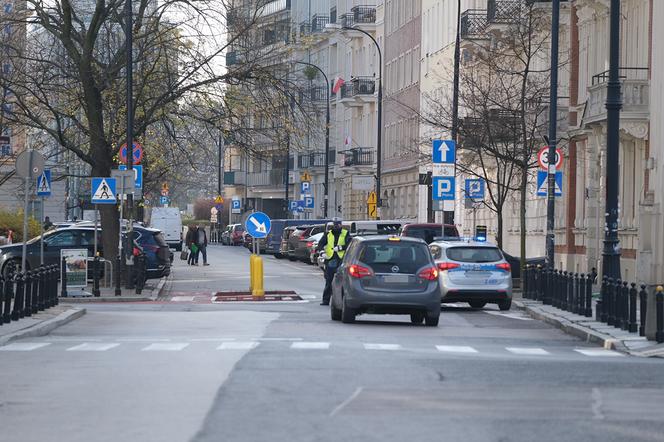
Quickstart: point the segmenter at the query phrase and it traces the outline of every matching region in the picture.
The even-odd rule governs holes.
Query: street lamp
[[[337,29],[357,31],[369,37],[376,47],[378,54],[378,86],[377,109],[378,114],[377,123],[377,147],[376,151],[377,157],[376,180],[377,208],[382,207],[381,185],[382,155],[382,53],[379,45],[375,38],[368,32],[356,27],[344,26],[333,24],[328,24],[325,28],[333,29]]]
[[[126,105],[127,109],[126,130],[126,146],[127,170],[131,172],[133,168],[133,122],[134,118],[133,103],[133,35],[132,5],[131,0],[125,0],[124,8],[125,18],[125,27],[126,73]],[[133,193],[128,192],[127,197],[128,226],[127,229],[127,246],[125,252],[127,258],[126,279],[126,285],[128,289],[134,289],[133,278],[133,255],[132,251],[133,229]],[[120,290],[116,286],[115,295],[120,295]],[[122,228],[122,220],[120,220],[120,231]],[[122,253],[120,253],[120,260],[122,260]],[[120,251],[122,251],[122,247],[120,243]],[[117,271],[120,272],[120,266]]]
[[[305,65],[316,69],[321,73],[325,80],[327,88],[326,89],[326,102],[325,145],[325,156],[324,165],[325,169],[324,188],[324,197],[323,218],[327,220],[328,214],[329,190],[329,151],[330,147],[329,142],[330,118],[330,97],[331,87],[327,76],[321,68],[311,63],[300,61],[295,61],[295,63]]]

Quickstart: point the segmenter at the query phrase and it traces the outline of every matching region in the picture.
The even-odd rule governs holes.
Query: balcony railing
[[[351,81],[342,85],[341,92],[341,98],[352,98],[357,96],[366,95],[373,95],[376,90],[376,85],[374,77],[354,77]]]
[[[344,156],[344,166],[350,167],[353,166],[369,166],[374,164],[374,149],[372,148],[358,147],[360,148],[354,148],[343,152]]]
[[[488,23],[514,23],[519,21],[521,13],[522,0],[488,0],[487,7],[487,19]]]
[[[258,17],[265,17],[277,13],[284,11],[287,11],[291,9],[291,0],[275,0],[265,4],[258,12]]]
[[[329,92],[327,86],[315,86],[310,89],[309,94],[311,101],[320,102],[324,102],[328,98]]]
[[[621,119],[630,120],[638,120],[647,121],[649,113],[650,81],[648,79],[648,68],[630,67],[624,67],[619,70],[620,75],[622,102]],[[589,124],[606,120],[606,102],[608,91],[608,72],[602,72],[592,77],[592,84],[588,89],[588,99],[584,115],[584,123]]]
[[[325,166],[325,152],[312,152],[310,153],[300,154],[298,158],[298,165],[300,169],[316,168]],[[335,153],[332,149],[329,156],[329,165],[333,165],[335,160]]]
[[[645,67],[620,67],[619,70],[619,80],[625,80],[627,79],[632,80],[647,80],[648,78],[649,68]],[[592,85],[608,82],[609,78],[609,72],[608,70],[595,75],[592,78]]]
[[[487,10],[471,9],[463,12],[460,18],[460,35],[462,39],[480,39],[486,37],[487,17]]]
[[[257,172],[252,172],[247,174],[247,186],[279,186],[284,185],[285,181],[285,169],[272,169],[267,171]]]
[[[371,6],[359,5],[351,8],[351,12],[354,22],[359,24],[362,23],[376,23],[376,10],[375,6]]]
[[[224,185],[246,185],[245,172],[240,170],[235,170],[233,171],[224,171]]]
[[[311,25],[311,33],[323,32],[325,30],[325,26],[330,23],[329,16],[325,15],[317,15],[312,16]]]

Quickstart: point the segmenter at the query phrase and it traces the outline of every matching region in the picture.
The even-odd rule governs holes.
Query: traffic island
[[[294,291],[265,291],[264,296],[254,296],[251,291],[230,291],[226,292],[218,292],[212,295],[212,303],[244,302],[307,302]]]

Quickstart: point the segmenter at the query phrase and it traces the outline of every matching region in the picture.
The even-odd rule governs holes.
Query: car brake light
[[[445,271],[453,269],[460,267],[460,264],[447,262],[443,262],[438,264],[438,269],[441,271]]]
[[[372,275],[372,274],[371,270],[365,267],[353,264],[348,267],[348,272],[351,277],[358,278],[368,277]]]
[[[438,269],[434,267],[430,267],[423,270],[418,274],[419,277],[426,280],[433,281],[437,279],[438,275]]]
[[[495,265],[496,268],[507,272],[511,272],[511,267],[509,263],[505,262],[506,263],[500,263]]]
[[[307,243],[307,247],[313,247],[314,243],[315,242],[310,241],[308,242]]]

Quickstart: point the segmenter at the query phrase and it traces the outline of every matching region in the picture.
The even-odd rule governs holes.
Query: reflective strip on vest
[[[338,243],[336,244],[334,243],[335,239],[333,232],[330,230],[327,236],[327,243],[325,249],[325,253],[328,259],[332,259],[334,252],[334,247],[338,245],[339,246],[346,246],[346,237],[348,232],[346,229],[342,229],[338,239]],[[340,259],[342,259],[346,251],[338,251],[337,254]]]

